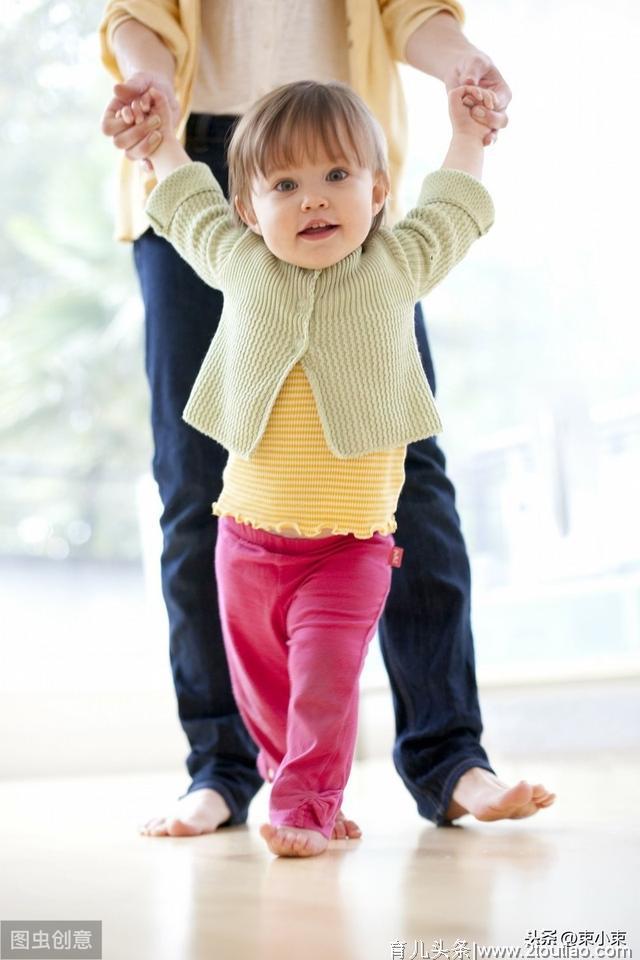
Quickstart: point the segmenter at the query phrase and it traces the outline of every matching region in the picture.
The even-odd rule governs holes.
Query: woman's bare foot
[[[481,821],[492,821],[502,819],[519,819],[531,816],[554,802],[555,794],[551,793],[541,784],[531,785],[525,781],[521,781],[511,788],[489,771],[479,768],[471,768],[462,775],[454,790],[451,802],[447,811],[447,820],[453,820],[468,813]]]
[[[328,839],[317,831],[289,826],[275,827],[270,824],[264,824],[260,829],[260,833],[267,843],[271,852],[278,856],[291,857],[308,857],[318,855],[325,851],[328,845]]]
[[[178,800],[173,811],[168,816],[152,818],[139,828],[139,832],[146,836],[190,837],[213,832],[231,816],[230,811],[220,794],[211,788],[203,788],[194,791]]]
[[[360,839],[363,833],[356,822],[346,818],[341,809],[337,815],[333,830],[331,839]]]

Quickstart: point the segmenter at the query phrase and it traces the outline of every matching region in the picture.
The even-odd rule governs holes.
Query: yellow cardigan
[[[465,18],[459,0],[346,0],[350,81],[356,92],[361,95],[382,124],[388,139],[390,172],[392,184],[391,204],[397,194],[400,175],[406,149],[406,109],[400,78],[395,61],[405,62],[405,49],[408,39],[422,23],[438,12],[449,11],[462,24]],[[183,137],[189,113],[197,62],[201,24],[201,0],[108,0],[100,27],[102,61],[117,81],[123,80],[114,55],[112,40],[115,29],[126,19],[134,18],[159,34],[176,60],[176,93],[181,109],[179,132]],[[118,240],[134,240],[150,226],[144,211],[146,199],[155,185],[153,174],[143,171],[141,164],[130,163],[123,155],[116,227]]]

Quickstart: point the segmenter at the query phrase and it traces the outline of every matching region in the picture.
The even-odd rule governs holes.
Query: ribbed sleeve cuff
[[[153,189],[146,204],[146,213],[157,232],[163,234],[167,233],[178,208],[186,201],[201,193],[213,193],[212,204],[226,204],[227,200],[208,166],[204,163],[196,162],[181,165]]]
[[[450,169],[442,169],[429,174],[424,180],[419,199],[420,206],[433,202],[442,202],[454,204],[464,210],[475,222],[481,235],[485,234],[494,222],[495,212],[491,196],[481,182],[466,172]]]

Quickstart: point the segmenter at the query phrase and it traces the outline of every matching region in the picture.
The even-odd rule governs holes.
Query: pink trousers
[[[219,519],[215,559],[221,621],[234,695],[247,728],[259,748],[258,767],[263,778],[272,782],[269,814],[272,824],[309,828],[330,837],[352,764],[357,729],[358,682],[367,648],[388,595],[395,552],[393,536],[374,534],[368,541],[340,535],[314,539],[287,538],[223,517]]]

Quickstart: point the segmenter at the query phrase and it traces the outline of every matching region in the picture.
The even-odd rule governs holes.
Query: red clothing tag
[[[394,546],[391,551],[389,559],[390,566],[398,568],[401,567],[404,549],[396,546]]]

